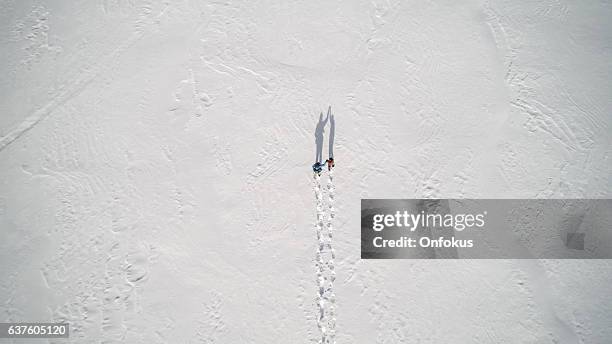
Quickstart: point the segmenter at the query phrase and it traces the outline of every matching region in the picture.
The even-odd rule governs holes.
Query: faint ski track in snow
[[[542,198],[609,197],[610,184],[610,37],[611,6],[595,3],[487,1],[456,4],[387,2],[274,4],[264,7],[248,2],[172,2],[158,24],[153,19],[166,4],[125,1],[45,3],[43,12],[27,3],[11,0],[2,5],[2,60],[5,64],[0,142],[3,180],[0,190],[0,225],[7,239],[1,249],[6,278],[0,284],[7,320],[47,316],[72,323],[71,340],[136,343],[277,343],[321,342],[316,297],[334,298],[325,278],[333,266],[338,275],[331,291],[338,291],[337,343],[458,343],[558,342],[609,343],[612,334],[607,315],[612,313],[605,288],[612,283],[612,265],[602,261],[491,262],[483,261],[371,261],[359,259],[359,198],[480,197]],[[329,102],[343,115],[342,134],[334,144],[342,160],[335,206],[340,208],[332,226],[327,170],[321,178],[323,262],[317,266],[310,184],[314,180],[303,164],[312,157],[312,115]],[[36,10],[23,21],[23,32],[10,36],[11,22]],[[334,231],[335,265],[327,264],[330,229]],[[318,267],[322,268],[322,296],[315,280]],[[322,306],[327,319],[331,314],[328,300]],[[328,340],[333,327],[322,321]],[[133,35],[143,37],[134,43],[127,43]]]
[[[0,138],[0,151],[4,150],[6,147],[26,133],[51,114],[58,108],[74,97],[78,95],[106,69],[110,62],[117,59],[130,47],[143,37],[146,31],[144,30],[139,30],[131,36],[110,53],[103,57],[101,62],[95,65],[89,70],[83,72],[74,80],[70,82],[68,86],[64,87],[54,96],[52,100],[29,116],[7,134]],[[167,5],[154,19],[157,20],[162,17],[168,7]]]

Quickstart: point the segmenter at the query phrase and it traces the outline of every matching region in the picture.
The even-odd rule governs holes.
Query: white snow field
[[[55,343],[316,343],[322,339],[318,325],[317,214],[311,166],[315,157],[315,126],[330,105],[336,121],[334,160],[335,338],[339,343],[612,343],[612,260],[360,260],[360,198],[612,198],[612,3],[608,1],[279,1],[39,1],[1,0],[0,11],[0,322],[70,322],[70,340],[36,340]],[[320,182],[325,191],[327,178],[325,171]]]

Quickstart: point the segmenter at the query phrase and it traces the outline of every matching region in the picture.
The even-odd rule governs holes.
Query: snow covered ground
[[[307,1],[301,2],[207,1],[0,1],[0,11],[0,321],[69,321],[73,343],[316,343],[320,336],[317,326],[316,213],[311,167],[315,154],[314,132],[319,115],[331,105],[335,120],[335,286],[337,343],[612,343],[612,261],[548,260],[394,260],[376,261],[360,260],[360,198],[608,198],[612,197],[612,4],[608,1]]]

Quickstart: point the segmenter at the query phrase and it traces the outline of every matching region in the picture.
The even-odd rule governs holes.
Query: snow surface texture
[[[0,1],[0,245],[0,313],[3,321],[70,321],[73,343],[315,343],[322,338],[317,327],[316,234],[313,228],[315,201],[312,194],[313,133],[319,114],[331,106],[336,118],[336,216],[334,220],[336,333],[337,343],[612,343],[612,261],[528,260],[360,261],[360,198],[608,198],[612,196],[612,4],[599,1],[305,1],[300,3],[236,1],[175,1],[163,3],[127,1]]]
[[[316,230],[318,243],[318,247],[316,255],[316,274],[319,291],[318,290],[317,301],[319,313],[317,319],[317,324],[321,333],[321,344],[331,344],[335,343],[335,327],[336,323],[335,312],[335,295],[333,286],[336,276],[334,264],[335,254],[333,247],[333,226],[332,222],[335,215],[333,205],[334,196],[333,177],[333,171],[329,171],[327,187],[328,192],[327,207],[328,213],[325,212],[325,203],[321,186],[321,178],[319,174],[314,174],[314,188],[317,205],[316,209],[317,213]]]

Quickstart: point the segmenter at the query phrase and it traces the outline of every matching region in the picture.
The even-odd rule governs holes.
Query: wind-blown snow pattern
[[[335,304],[335,295],[333,286],[336,276],[334,265],[335,253],[333,247],[332,234],[333,228],[332,221],[334,217],[334,211],[333,204],[334,196],[333,175],[330,171],[326,188],[327,192],[327,208],[325,205],[325,200],[321,182],[321,175],[314,173],[314,185],[316,201],[316,209],[317,219],[315,224],[317,240],[317,250],[315,260],[318,291],[316,302],[318,307],[317,325],[319,329],[321,337],[320,343],[325,344],[335,344],[336,323]]]
[[[0,321],[70,321],[70,343],[316,343],[322,340],[321,325],[327,338],[338,343],[612,343],[612,260],[444,260],[360,260],[360,201],[365,198],[612,198],[612,7],[609,1],[530,0],[402,1],[398,0],[336,1],[74,1],[0,0],[0,277]],[[309,164],[313,162],[313,125],[332,104],[338,131],[332,150],[339,161],[330,181],[339,192],[330,210],[329,171],[322,172],[317,228],[313,228],[315,202]],[[331,265],[321,250],[321,289],[315,280],[316,229],[324,249],[331,233],[336,254]],[[314,300],[318,293],[323,304],[323,319]]]

